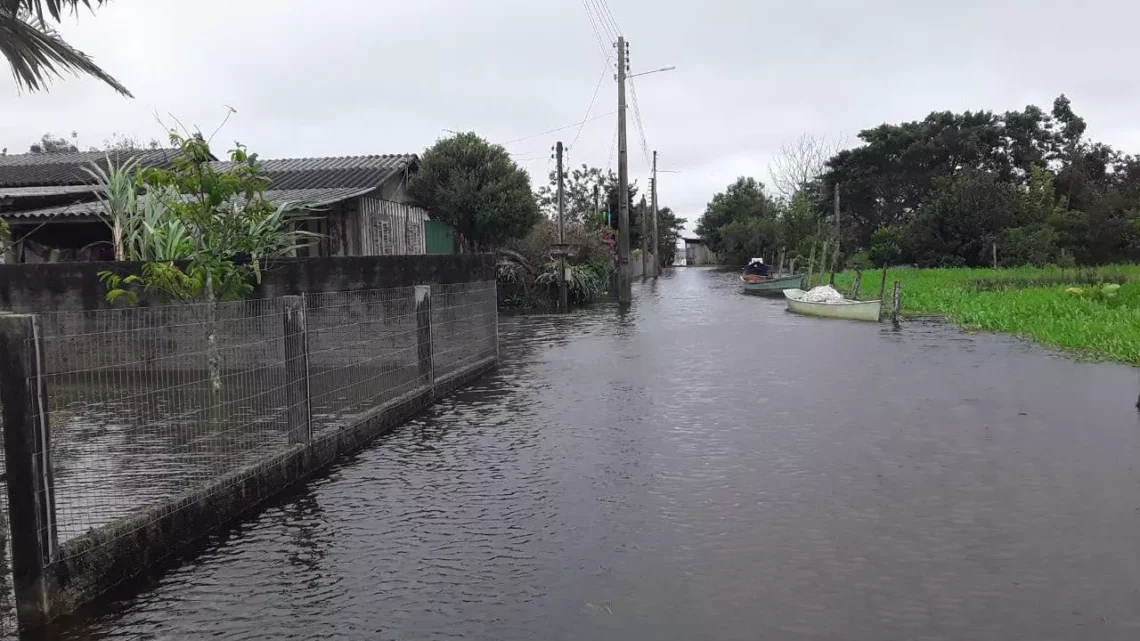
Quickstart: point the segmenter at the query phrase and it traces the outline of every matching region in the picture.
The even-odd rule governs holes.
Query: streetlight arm
[[[633,78],[650,74],[655,73],[669,71],[677,69],[675,65],[671,65],[658,69],[629,75],[627,78]]]

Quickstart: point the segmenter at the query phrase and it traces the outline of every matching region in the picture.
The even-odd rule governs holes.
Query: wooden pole
[[[789,273],[790,275],[794,275],[796,270],[796,258],[794,257],[790,260]]]
[[[829,242],[825,240],[822,245],[821,259],[820,266],[820,271],[819,271],[821,280],[822,282],[822,277],[825,272],[827,268],[827,261],[829,245]],[[809,282],[809,290],[811,286]]]
[[[781,247],[779,251],[778,267],[777,274],[784,274],[785,254],[785,248]]]
[[[814,269],[815,261],[816,244],[813,240],[809,255],[809,267],[807,275],[806,286],[809,290],[811,287],[811,283]]]
[[[857,266],[854,282],[849,297],[852,300],[858,300],[858,298],[861,286],[862,276],[862,269]]]
[[[888,271],[888,267],[884,265],[881,277],[881,282],[878,297],[880,304],[880,320],[883,319],[885,306],[884,301],[885,289],[887,281]]]
[[[996,243],[992,243],[992,258],[993,268],[996,269],[998,268],[998,263],[997,248]]]
[[[901,300],[902,290],[901,281],[895,280],[892,297],[892,321],[897,326],[899,322],[901,307]]]
[[[833,257],[832,257],[829,281],[829,284],[834,288],[835,278],[840,256],[840,243],[837,241],[835,245]]]
[[[840,210],[840,187],[838,182],[834,187],[834,205],[835,239],[835,253],[832,261],[829,282],[832,287],[834,287],[836,269],[838,264],[840,251],[841,241]]]

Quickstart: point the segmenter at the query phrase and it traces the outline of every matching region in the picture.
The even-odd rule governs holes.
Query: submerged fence
[[[0,514],[10,522],[11,546],[12,575],[20,624],[38,625],[77,606],[332,460],[493,366],[497,357],[496,291],[494,281],[319,294],[237,302],[29,315],[0,315],[0,400],[4,405],[4,460],[11,501]],[[0,589],[0,619],[6,602]]]

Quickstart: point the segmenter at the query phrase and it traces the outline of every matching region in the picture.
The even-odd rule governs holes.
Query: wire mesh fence
[[[428,306],[417,313],[417,287],[313,294],[295,298],[303,311],[304,356],[290,350],[289,299],[276,299],[44,314],[38,316],[48,416],[33,416],[48,423],[55,526],[63,561],[68,540],[164,501],[175,501],[203,488],[224,492],[220,479],[241,478],[235,472],[270,461],[293,450],[310,433],[299,431],[298,414],[310,422],[313,437],[346,428],[387,404],[433,385],[433,369],[425,367],[423,336],[431,320],[428,364],[435,360],[437,377],[496,355],[495,282],[432,286]],[[0,626],[4,625],[4,592],[0,578]]]
[[[446,377],[496,353],[497,349],[497,311],[496,284],[492,282],[474,282],[470,283],[432,285],[431,323],[434,371],[437,379]]]

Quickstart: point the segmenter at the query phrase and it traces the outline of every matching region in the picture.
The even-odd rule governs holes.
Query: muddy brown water
[[[962,332],[938,323],[909,323],[900,332],[885,326],[791,316],[782,302],[738,295],[732,273],[680,268],[637,288],[631,313],[607,306],[567,318],[503,318],[501,368],[341,465],[330,476],[305,484],[156,578],[132,585],[59,634],[66,639],[463,639],[984,640],[1140,639],[1140,423],[1135,406],[1140,374],[1129,367],[1076,362],[1012,338]]]

